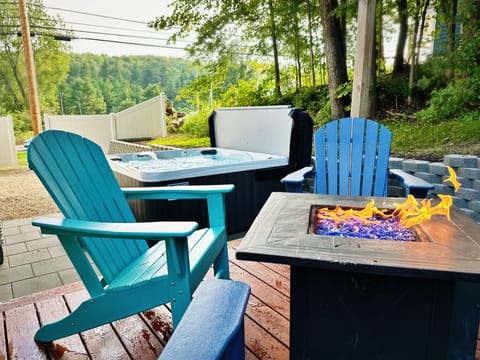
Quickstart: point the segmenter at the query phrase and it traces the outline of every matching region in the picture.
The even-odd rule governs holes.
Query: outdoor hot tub
[[[191,178],[214,175],[286,166],[288,165],[288,157],[276,155],[219,148],[195,148],[193,149],[140,152],[140,153],[113,155],[108,157],[113,170],[143,182],[155,182],[176,180],[180,178]]]
[[[271,192],[284,190],[279,180],[292,171],[311,164],[312,129],[312,120],[305,111],[288,106],[222,108],[213,112],[209,119],[211,147],[180,150],[152,151],[129,154],[108,155],[109,163],[122,187],[139,187],[191,185],[235,184],[235,191],[226,195],[226,226],[229,234],[246,231],[249,227]],[[202,226],[208,225],[207,211],[205,202],[198,200],[155,201],[151,200],[133,200],[130,204],[138,221],[165,220],[195,220]]]

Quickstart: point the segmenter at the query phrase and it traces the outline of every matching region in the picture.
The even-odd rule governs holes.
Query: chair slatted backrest
[[[317,130],[314,135],[316,176],[315,181],[315,192],[325,194],[359,196],[386,196],[388,181],[388,164],[392,134],[389,129],[372,120],[361,118],[345,118],[338,120],[333,120]]]
[[[107,222],[135,222],[135,218],[99,145],[78,135],[55,130],[49,130],[35,137],[30,144],[28,152],[28,160],[30,168],[35,172],[66,218]],[[107,283],[109,282],[135,258],[149,248],[145,241],[89,238],[82,238],[82,242]]]

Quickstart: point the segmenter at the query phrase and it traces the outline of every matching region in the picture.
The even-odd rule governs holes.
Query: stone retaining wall
[[[444,156],[443,162],[432,162],[421,160],[417,160],[397,158],[390,158],[389,165],[390,168],[401,169],[434,185],[436,187],[429,192],[429,197],[434,197],[438,194],[452,195],[454,205],[477,222],[480,223],[480,158],[476,156],[451,154]],[[457,179],[461,184],[460,189],[455,193],[451,182],[444,183],[443,180],[449,176],[447,166],[453,167],[457,175]]]

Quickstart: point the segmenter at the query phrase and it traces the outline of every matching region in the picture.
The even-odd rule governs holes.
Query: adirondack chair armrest
[[[167,221],[149,222],[127,223],[112,223],[89,221],[51,217],[42,217],[33,221],[32,224],[41,228],[42,233],[47,234],[74,236],[133,239],[158,240],[162,238],[181,237],[185,237],[193,233],[198,227],[197,222],[181,222]]]
[[[302,192],[303,183],[306,176],[314,173],[313,167],[309,166],[310,167],[305,167],[289,174],[280,180],[285,186],[287,192],[298,192],[296,193]]]
[[[215,279],[202,282],[195,293],[193,299],[184,315],[160,355],[159,360],[186,360],[192,359],[201,360],[228,359],[245,359],[244,344],[244,315],[250,293],[250,287],[245,283],[238,281]]]
[[[398,169],[389,169],[389,177],[392,177],[396,178],[400,185],[405,188],[406,195],[412,194],[416,197],[421,198],[425,198],[429,190],[433,189],[434,185],[431,184],[424,180],[414,176],[402,170]]]
[[[164,199],[205,199],[210,195],[227,193],[233,191],[235,185],[229,184],[224,185],[205,185],[183,186],[165,186],[159,187],[137,188],[121,188],[127,199],[141,199],[145,200],[149,199],[153,200]]]

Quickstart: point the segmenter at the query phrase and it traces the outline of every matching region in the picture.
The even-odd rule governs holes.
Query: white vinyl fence
[[[114,114],[114,126],[115,133],[114,135],[116,140],[121,140],[163,137],[167,135],[167,131],[165,117],[165,101],[164,96],[160,95],[142,103],[124,110],[118,113]]]
[[[9,115],[5,117],[0,117],[0,167],[12,167],[17,168],[18,164],[16,154],[16,147],[14,134],[13,127],[13,122],[12,117]]]
[[[113,135],[111,130],[112,128],[112,114],[107,115],[44,115],[45,130],[53,129],[66,131],[81,135],[93,141],[101,146],[105,153],[108,149],[109,143]]]
[[[69,131],[83,136],[90,139],[100,145],[105,153],[108,152],[110,141],[115,140],[149,139],[167,136],[167,132],[165,114],[165,102],[163,93],[153,98],[123,111],[106,115],[44,115],[45,129],[55,129]]]

